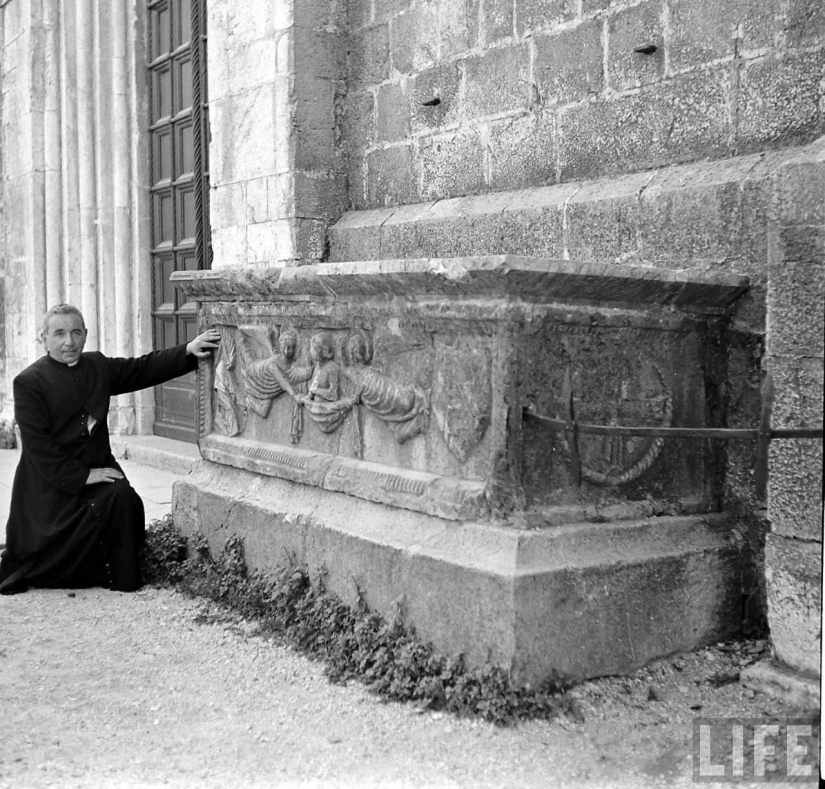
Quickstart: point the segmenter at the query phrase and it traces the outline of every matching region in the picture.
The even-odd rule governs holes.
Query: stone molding
[[[521,298],[531,301],[576,301],[649,304],[710,311],[723,311],[747,290],[750,281],[743,276],[687,269],[678,271],[626,265],[497,255],[456,258],[440,258],[328,263],[292,268],[246,268],[172,273],[171,281],[185,292],[187,298],[201,302],[238,301],[263,302],[294,297],[344,298],[442,296]]]

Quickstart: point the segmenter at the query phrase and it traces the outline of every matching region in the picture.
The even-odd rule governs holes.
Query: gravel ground
[[[798,713],[731,680],[739,668],[766,655],[764,642],[731,643],[658,662],[628,678],[608,678],[578,687],[578,717],[502,728],[380,700],[356,683],[338,687],[325,680],[322,667],[257,632],[257,624],[175,591],[150,587],[130,595],[100,590],[37,590],[0,600],[0,787],[45,787],[219,787],[223,789],[263,787],[691,787],[692,724],[694,716],[780,716]]]

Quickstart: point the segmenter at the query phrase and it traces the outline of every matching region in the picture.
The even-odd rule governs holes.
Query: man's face
[[[71,365],[79,359],[86,341],[87,331],[80,316],[73,313],[52,315],[48,320],[47,329],[44,338],[48,353],[55,360]]]

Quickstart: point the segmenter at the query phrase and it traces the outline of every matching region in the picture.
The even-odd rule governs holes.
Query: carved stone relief
[[[606,375],[604,370],[579,368],[574,376],[577,405],[577,418],[581,421],[597,421],[602,424],[636,427],[669,427],[672,423],[672,396],[659,365],[639,355],[634,361],[627,360],[611,375]],[[625,484],[637,478],[649,468],[661,452],[665,439],[652,437],[580,435],[579,443],[582,454],[582,475],[585,480],[598,485],[614,487]]]
[[[227,436],[236,436],[244,431],[250,410],[264,419],[268,418],[274,400],[285,393],[293,402],[290,430],[290,442],[298,445],[304,432],[304,411],[322,433],[335,433],[351,414],[356,446],[352,448],[358,457],[361,453],[361,429],[357,411],[359,405],[379,418],[388,428],[398,443],[403,443],[416,436],[425,433],[429,426],[430,393],[415,386],[399,382],[374,368],[372,344],[368,336],[360,331],[350,334],[347,342],[327,331],[316,331],[309,336],[307,362],[302,362],[301,334],[294,327],[282,326],[276,340],[268,328],[260,325],[249,325],[236,328],[221,326],[222,343],[216,359],[214,382],[214,423],[217,430]]]
[[[489,350],[465,338],[456,338],[449,343],[444,340],[436,340],[436,361],[432,400],[433,413],[439,429],[451,453],[464,463],[481,442],[489,424],[492,404],[491,361]]]

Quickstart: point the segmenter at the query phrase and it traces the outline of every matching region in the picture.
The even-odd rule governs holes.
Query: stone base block
[[[173,501],[174,520],[186,535],[202,531],[216,554],[231,535],[241,535],[250,569],[274,567],[291,558],[307,564],[313,577],[324,571],[326,587],[352,604],[361,589],[370,607],[391,618],[399,606],[419,635],[445,654],[463,653],[470,666],[490,661],[511,670],[515,680],[536,683],[554,672],[575,679],[630,672],[652,659],[735,635],[742,619],[738,553],[729,540],[728,519],[720,515],[655,517],[603,523],[576,522],[543,526],[537,517],[515,523],[457,522],[203,461],[186,479],[175,483]]]
[[[815,710],[820,708],[821,698],[820,684],[818,680],[810,677],[806,677],[785,667],[777,665],[765,660],[748,667],[741,672],[741,681],[742,685],[781,699],[787,704],[799,710]]]
[[[765,558],[767,583],[768,619],[777,659],[790,668],[810,677],[820,677],[822,605],[822,542],[795,539],[772,533],[767,535]]]

